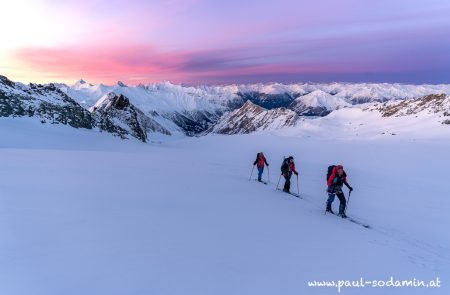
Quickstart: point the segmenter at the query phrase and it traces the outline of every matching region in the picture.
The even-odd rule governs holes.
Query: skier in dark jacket
[[[263,153],[264,152],[259,152],[261,153],[258,153],[255,161],[254,161],[253,165],[256,165],[258,170],[258,180],[259,182],[263,181],[261,179],[264,169],[264,165],[269,166],[265,157]]]
[[[294,158],[291,156],[284,160],[282,165],[281,168],[282,175],[284,176],[285,180],[285,182],[283,190],[285,192],[290,192],[290,179],[293,173],[296,175],[298,175],[298,173],[295,168]]]
[[[342,188],[344,184],[348,187],[350,192],[354,189],[347,183],[347,176],[344,170],[342,165],[337,165],[332,168],[330,175],[327,180],[328,190],[327,188],[328,198],[326,207],[326,211],[333,213],[331,206],[336,196],[337,196],[340,202],[339,211],[339,216],[346,218],[347,216],[345,215],[346,201]]]

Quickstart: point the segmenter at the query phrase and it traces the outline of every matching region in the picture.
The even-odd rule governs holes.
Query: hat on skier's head
[[[339,169],[343,169],[343,166],[339,164],[340,165],[336,165],[336,168]]]
[[[295,158],[293,156],[289,156],[288,158],[289,160],[293,160]]]

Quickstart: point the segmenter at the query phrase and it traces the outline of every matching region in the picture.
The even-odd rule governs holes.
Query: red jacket
[[[261,154],[258,154],[256,159],[254,163],[254,166],[256,163],[257,167],[261,168],[264,167],[265,164],[268,165],[267,161],[265,157],[260,155]]]
[[[289,171],[291,172],[295,172],[293,173],[298,174],[297,170],[296,172],[295,163],[293,162],[291,163],[289,163]]]

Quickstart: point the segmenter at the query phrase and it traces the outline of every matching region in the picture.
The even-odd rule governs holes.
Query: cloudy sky
[[[417,1],[413,0],[308,0],[135,0],[131,1],[99,0],[0,0],[0,74],[21,82],[73,82],[81,78],[93,83],[114,83],[119,80],[131,84],[165,81],[189,84],[218,84],[229,83],[321,81],[428,83],[450,83],[450,0]]]

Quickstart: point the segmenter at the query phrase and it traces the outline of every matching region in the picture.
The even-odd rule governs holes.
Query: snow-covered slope
[[[344,107],[350,106],[351,105],[342,98],[335,95],[332,95],[321,90],[317,89],[312,92],[297,98],[290,104],[289,108],[295,111],[300,115],[313,116],[324,116],[328,114],[332,111]]]
[[[443,140],[441,139],[450,138],[450,125],[447,124],[449,117],[442,112],[436,113],[430,113],[426,110],[417,114],[411,114],[403,116],[384,116],[384,111],[389,110],[384,107],[371,105],[364,108],[352,107],[354,108],[345,108],[334,111],[327,116],[314,119],[301,119],[295,126],[281,129],[276,132],[270,132],[273,134],[306,138],[344,139],[361,140],[379,140],[388,137],[392,137],[401,138],[405,140],[416,139]]]
[[[199,138],[169,139],[161,144],[140,144],[136,141],[120,141],[92,131],[52,125],[43,130],[23,119],[6,118],[0,125],[2,163],[0,167],[0,282],[0,294],[16,295],[181,294],[248,295],[298,294],[325,295],[339,294],[337,287],[308,287],[308,281],[379,281],[400,280],[421,281],[440,280],[441,288],[407,287],[343,287],[340,294],[374,295],[383,294],[393,295],[450,294],[450,237],[448,231],[450,201],[448,197],[449,137],[444,140],[407,140],[391,136],[375,141],[363,141],[270,136],[266,135],[208,136]],[[367,229],[331,215],[324,215],[326,169],[329,164],[343,163],[354,190],[346,213],[371,225],[373,229]],[[298,199],[275,190],[283,155],[294,155],[299,173],[299,190],[304,199]],[[249,180],[255,153],[264,151],[269,163],[271,181],[267,186]],[[297,191],[297,180],[293,178],[292,190]],[[267,167],[262,178],[268,180]]]
[[[280,108],[267,110],[249,101],[247,101],[242,107],[226,114],[219,120],[209,132],[224,134],[244,134],[253,132],[267,130],[265,131],[281,129],[281,128],[295,125],[299,118],[295,112],[284,108]]]

